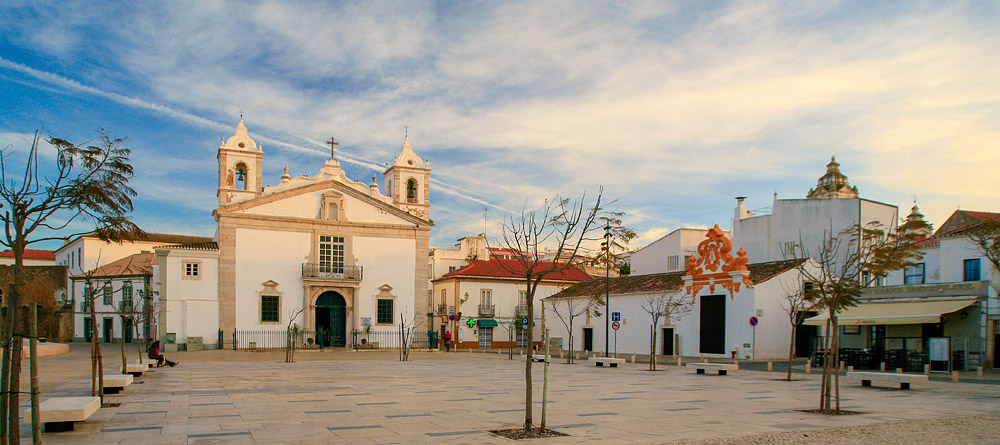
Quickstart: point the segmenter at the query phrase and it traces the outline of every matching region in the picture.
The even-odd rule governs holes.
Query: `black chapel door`
[[[346,303],[343,297],[339,293],[332,291],[327,291],[320,295],[316,304],[316,324],[317,332],[322,332],[323,334],[320,340],[324,346],[342,347],[346,346]]]
[[[662,328],[662,346],[661,355],[674,355],[674,328]]]
[[[587,351],[593,351],[593,328],[583,328],[584,340],[583,350]]]
[[[700,353],[725,354],[725,296],[721,295],[710,295],[701,297],[700,330]]]

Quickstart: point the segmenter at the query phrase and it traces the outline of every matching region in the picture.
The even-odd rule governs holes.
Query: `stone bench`
[[[103,377],[103,390],[104,394],[116,394],[118,393],[133,382],[133,376],[129,374],[105,374]]]
[[[885,373],[877,372],[848,372],[844,377],[849,380],[861,380],[862,387],[871,387],[873,381],[877,381],[881,383],[889,383],[893,384],[898,383],[901,389],[905,390],[910,389],[910,383],[926,383],[930,380],[927,375],[913,374]]]
[[[88,396],[86,397],[54,397],[41,402],[39,406],[39,414],[40,420],[43,424],[43,431],[48,432],[73,431],[75,422],[83,422],[99,409],[101,405],[100,398]],[[31,423],[31,409],[23,410],[24,423]]]
[[[545,355],[543,354],[532,354],[531,358],[533,362],[545,362]]]
[[[122,370],[126,373],[131,375],[134,377],[140,377],[149,370],[148,365],[144,364],[135,364],[129,363],[124,366]]]
[[[143,364],[148,366],[150,368],[146,371],[152,371],[156,368],[157,364],[157,360],[152,358],[139,358],[141,359],[136,359],[136,363],[139,364]]]
[[[610,367],[618,367],[618,365],[623,365],[627,362],[623,358],[601,357],[590,357],[589,361],[594,362],[596,366],[601,367],[606,364]]]
[[[729,371],[737,371],[739,366],[735,364],[717,363],[689,363],[684,366],[687,367],[696,369],[696,374],[705,374],[707,370],[716,370],[719,375],[727,375]]]

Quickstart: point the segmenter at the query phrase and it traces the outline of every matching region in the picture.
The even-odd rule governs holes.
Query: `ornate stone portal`
[[[695,299],[701,289],[707,287],[713,294],[717,285],[728,291],[732,300],[743,284],[749,285],[753,284],[749,277],[750,273],[747,267],[748,260],[745,250],[741,247],[735,257],[729,253],[732,248],[732,242],[716,224],[706,235],[707,239],[701,242],[697,249],[697,255],[691,256],[686,267],[688,271],[683,278],[685,286],[685,291]]]

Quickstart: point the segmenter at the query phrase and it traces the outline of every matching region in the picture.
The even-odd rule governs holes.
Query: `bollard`
[[[930,373],[930,366],[929,364],[925,364],[924,367],[924,373],[925,375],[929,375]]]
[[[838,369],[839,371],[843,371],[845,368],[845,361],[840,361],[839,363],[839,367]]]
[[[767,364],[767,372],[773,372],[773,366],[772,362],[768,361]]]
[[[977,369],[977,376],[982,378],[984,370],[983,366],[978,366]]]
[[[805,374],[809,375],[810,373],[811,375],[811,362],[806,362],[805,369]]]
[[[564,357],[564,351],[560,350],[560,359],[563,359]]]
[[[849,365],[847,368],[847,371],[850,372],[854,372],[854,367],[853,365]]]
[[[677,357],[677,366],[680,367],[682,366],[682,359],[681,357]]]
[[[958,383],[959,381],[959,371],[953,371],[952,373],[952,377],[951,382],[954,383]]]
[[[885,362],[881,362],[880,365],[880,372],[885,372],[886,366]]]
[[[902,374],[903,373],[903,369],[901,368],[896,368],[896,371],[894,371],[898,374]]]
[[[631,363],[634,364],[635,364],[636,360],[636,354],[634,353],[632,354]]]

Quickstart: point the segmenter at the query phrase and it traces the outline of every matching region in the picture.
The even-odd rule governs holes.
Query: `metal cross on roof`
[[[331,148],[331,159],[333,159],[335,155],[335,146],[339,145],[339,142],[336,141],[334,137],[331,137],[330,141],[327,142],[328,146],[329,144]]]

